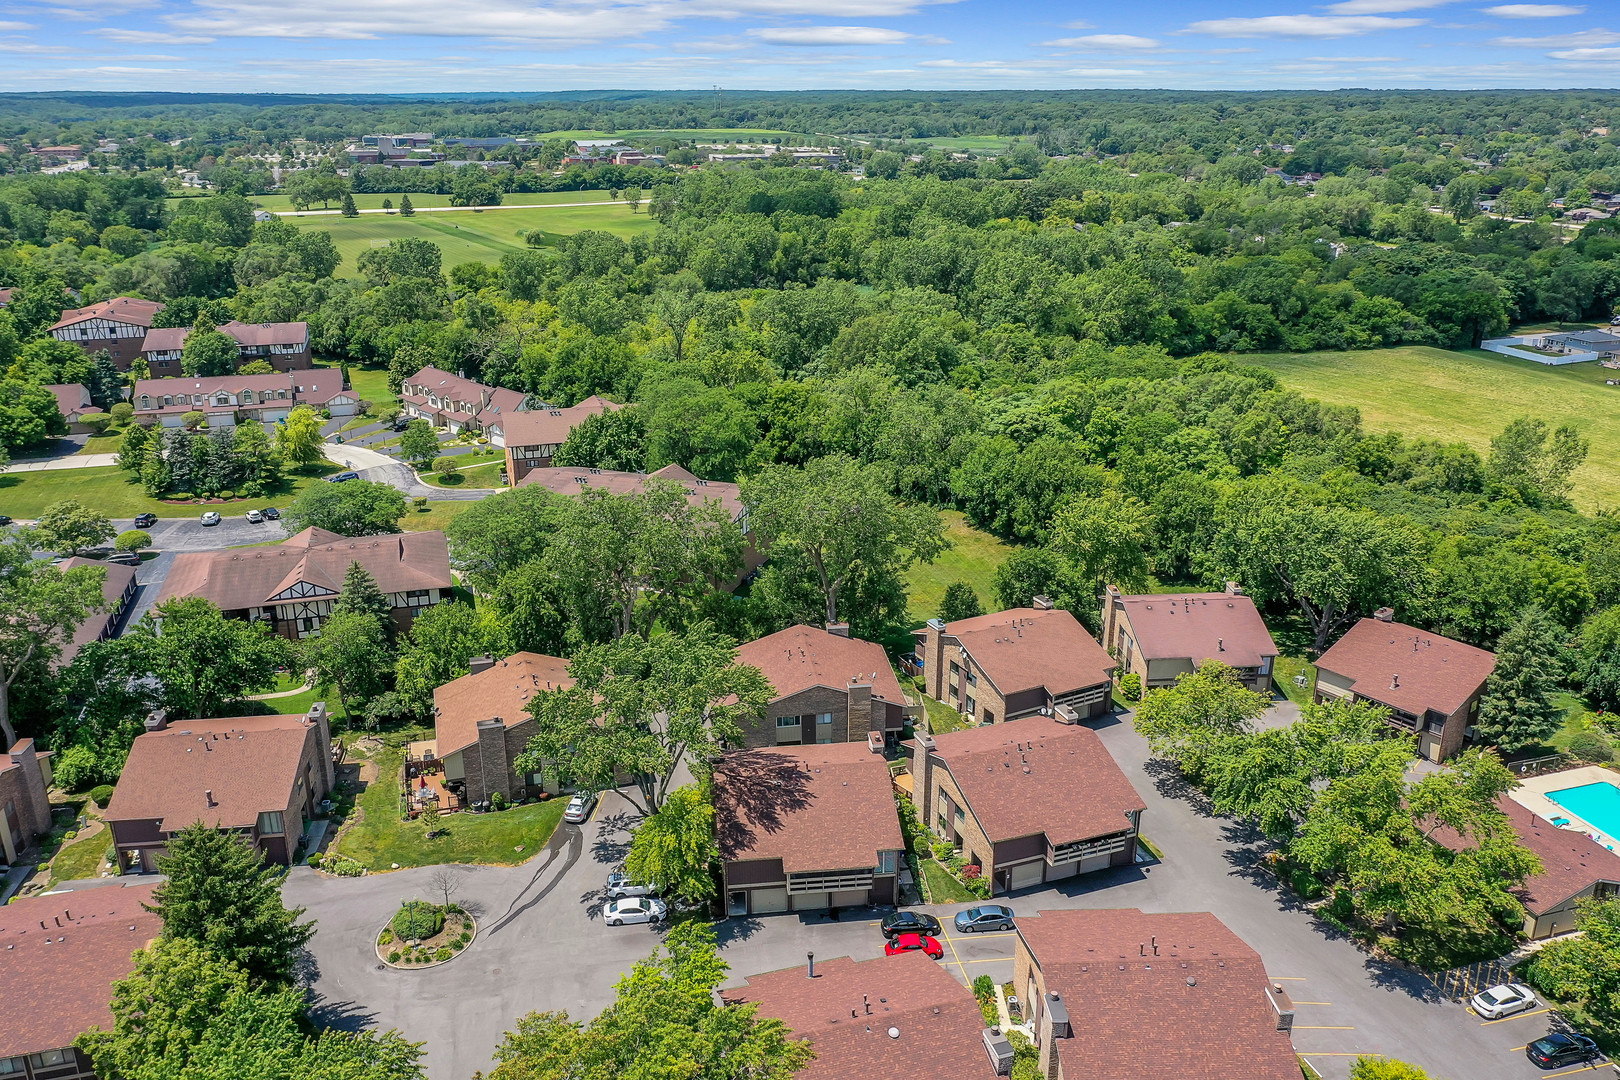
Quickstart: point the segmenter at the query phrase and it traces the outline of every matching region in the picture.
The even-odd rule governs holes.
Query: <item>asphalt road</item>
[[[528,1010],[564,1009],[577,1018],[590,1017],[611,1002],[613,982],[656,944],[658,934],[643,925],[608,929],[600,920],[604,876],[624,857],[631,818],[623,801],[609,794],[591,823],[560,828],[541,855],[519,867],[466,868],[462,901],[476,906],[481,935],[467,953],[446,966],[419,973],[379,969],[371,947],[376,933],[404,898],[427,895],[433,867],[348,879],[327,878],[305,868],[294,869],[285,894],[319,920],[313,980],[326,1019],[343,1024],[376,1024],[427,1042],[429,1074],[436,1080],[462,1080],[490,1064],[489,1055],[505,1031]],[[1283,983],[1298,1005],[1294,1043],[1324,1076],[1343,1080],[1358,1054],[1386,1055],[1419,1064],[1436,1080],[1575,1076],[1571,1068],[1542,1073],[1525,1060],[1523,1046],[1547,1031],[1556,1018],[1543,1012],[1488,1024],[1436,994],[1425,979],[1377,961],[1314,920],[1261,870],[1252,837],[1185,797],[1178,783],[1147,762],[1146,745],[1123,719],[1105,723],[1099,733],[1148,804],[1142,827],[1166,858],[1016,894],[1009,902],[1022,919],[1052,909],[1134,907],[1149,911],[1211,910],[1261,953],[1272,978]],[[881,956],[880,911],[844,912],[837,923],[820,914],[728,920],[717,929],[734,985],[747,976],[805,963],[805,954],[862,959]],[[944,964],[965,983],[982,973],[1004,982],[1012,977],[1011,934],[947,935]],[[959,905],[930,908],[948,926]],[[1605,1066],[1579,1071],[1606,1078]]]

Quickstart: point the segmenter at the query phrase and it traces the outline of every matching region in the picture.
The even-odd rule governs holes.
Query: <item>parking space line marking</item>
[[[1487,1026],[1511,1020],[1543,1014],[1552,1011],[1549,1007],[1537,1010],[1528,1011],[1515,1014],[1511,1016],[1489,1021],[1482,1021],[1480,1026]]]
[[[946,943],[950,945],[952,953],[956,958],[954,962],[959,965],[961,965],[962,961],[959,954],[956,949],[954,943],[948,935],[945,936]]]
[[[1013,961],[1014,957],[1006,957],[1004,958],[980,958],[964,960],[947,961],[946,963],[962,964],[975,963],[1002,962],[1009,962]]]
[[[1509,1050],[1508,1052],[1512,1053],[1524,1050],[1528,1044],[1516,1047]]]
[[[976,933],[952,935],[948,934],[943,936],[951,940],[986,940],[1004,937],[1016,937],[1016,932],[1012,931],[1002,932]]]
[[[1609,1062],[1605,1061],[1575,1069],[1560,1073],[1550,1074],[1542,1080],[1556,1080],[1554,1078],[1572,1075],[1605,1067]]]
[[[1331,1002],[1298,1001],[1293,1001],[1293,1005],[1324,1006],[1332,1006]]]
[[[1302,1052],[1296,1051],[1297,1056],[1303,1057],[1320,1056],[1351,1057],[1377,1056],[1375,1052],[1370,1051],[1356,1052]]]
[[[1309,1025],[1294,1025],[1291,1030],[1356,1030],[1355,1026],[1331,1026]]]
[[[1309,981],[1303,977],[1291,977],[1269,976],[1270,981]]]

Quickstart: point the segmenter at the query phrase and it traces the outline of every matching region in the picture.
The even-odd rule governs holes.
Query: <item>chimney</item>
[[[1235,581],[1228,580],[1225,583],[1224,593],[1229,596],[1241,596],[1245,595],[1243,588]]]
[[[151,713],[145,721],[145,730],[148,732],[155,732],[165,730],[167,725],[166,714],[166,710],[160,709]]]
[[[875,727],[875,712],[872,699],[872,683],[869,678],[859,675],[851,678],[847,688],[848,698],[846,740],[853,741],[864,737],[867,733],[875,731],[882,732],[882,727]]]
[[[943,620],[936,618],[928,620],[923,645],[924,684],[925,692],[930,696],[943,701],[946,695],[945,682],[944,638],[948,626]]]
[[[1394,613],[1392,608],[1388,607],[1381,607],[1374,612],[1373,618],[1379,621],[1386,623],[1392,622]]]
[[[335,764],[331,750],[331,738],[330,717],[324,701],[319,701],[312,704],[306,716],[307,721],[316,728],[318,743],[317,751],[320,756],[325,789],[317,793],[317,798],[323,798],[335,788],[336,784]]]
[[[1276,1030],[1291,1033],[1294,1019],[1294,1004],[1289,996],[1280,985],[1273,983],[1269,989],[1267,996],[1276,1014]]]
[[[495,662],[492,656],[485,655],[472,657],[469,661],[469,674],[476,675],[493,667]]]
[[[828,633],[838,637],[850,638],[850,630],[848,622],[831,622],[825,624],[825,628]]]
[[[1055,607],[1052,599],[1045,595],[1035,595],[1032,600],[1032,607],[1037,610],[1051,610]]]
[[[217,805],[214,799],[212,790],[208,788],[205,792],[206,806],[213,807]]]

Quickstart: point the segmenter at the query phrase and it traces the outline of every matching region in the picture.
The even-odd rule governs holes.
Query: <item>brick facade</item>
[[[51,827],[51,810],[47,792],[51,777],[48,755],[37,751],[32,739],[21,739],[13,745],[0,765],[0,853],[7,864],[15,863],[23,849],[31,845],[35,838],[49,832]]]

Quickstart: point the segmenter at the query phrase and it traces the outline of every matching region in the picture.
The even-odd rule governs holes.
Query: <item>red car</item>
[[[885,955],[892,956],[911,951],[923,950],[929,957],[937,960],[943,958],[943,950],[936,938],[916,933],[903,933],[885,943]]]

